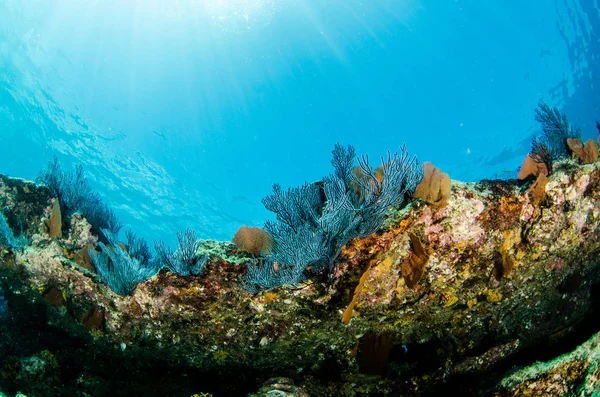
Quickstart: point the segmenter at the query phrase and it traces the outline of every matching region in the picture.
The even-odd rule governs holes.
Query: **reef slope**
[[[58,390],[83,390],[94,396],[118,389],[122,395],[189,395],[203,391],[219,395],[246,395],[272,376],[285,376],[297,384],[296,389],[284,382],[291,395],[426,395],[454,389],[467,395],[497,391],[505,396],[510,384],[499,379],[514,364],[527,365],[551,352],[561,352],[565,340],[599,331],[597,307],[600,272],[600,163],[578,166],[570,160],[559,163],[546,184],[521,185],[510,181],[452,182],[451,196],[442,208],[418,201],[390,215],[384,228],[369,238],[353,240],[343,251],[334,281],[314,282],[294,290],[282,288],[254,295],[241,289],[238,282],[244,271],[244,258],[231,243],[205,241],[202,249],[212,256],[203,275],[184,277],[165,271],[138,286],[131,296],[118,296],[99,280],[84,253],[98,243],[85,219],[75,214],[66,238],[50,238],[46,230],[53,205],[46,189],[25,181],[0,176],[0,204],[12,228],[32,237],[26,247],[1,251],[0,286],[10,315],[0,323],[4,333],[0,348],[5,358],[0,365],[0,385],[10,392],[30,390],[33,395],[51,395]]]

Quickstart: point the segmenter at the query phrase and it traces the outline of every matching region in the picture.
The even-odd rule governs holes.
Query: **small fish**
[[[165,137],[164,133],[155,131],[156,130],[151,131],[156,135],[164,139],[165,141],[166,139],[166,135]]]
[[[495,174],[495,179],[500,179],[501,177],[505,177],[507,174],[512,173],[515,171],[513,170],[508,170],[504,169],[506,170],[497,171]]]

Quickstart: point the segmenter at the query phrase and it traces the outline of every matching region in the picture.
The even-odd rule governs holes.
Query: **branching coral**
[[[133,292],[137,284],[151,277],[157,273],[158,267],[152,262],[144,262],[138,258],[131,255],[123,248],[118,240],[116,235],[105,229],[102,231],[110,243],[110,247],[101,242],[98,243],[102,251],[101,253],[91,249],[89,252],[97,272],[101,279],[116,293],[122,295],[127,295]]]
[[[353,147],[336,144],[332,153],[334,173],[324,178],[322,182],[305,185],[283,191],[278,184],[274,185],[273,194],[262,199],[265,207],[276,214],[277,221],[267,221],[265,228],[273,238],[274,244],[272,252],[260,265],[250,265],[243,284],[251,290],[272,288],[286,284],[297,284],[303,281],[308,274],[332,277],[334,273],[336,260],[342,249],[351,239],[372,234],[381,226],[389,209],[404,203],[406,193],[412,193],[422,177],[416,158],[410,158],[404,146],[399,154],[388,154],[387,162],[382,159],[382,177],[370,165],[366,156],[359,159],[360,177],[352,170],[356,152]]]
[[[569,152],[569,148],[567,144],[567,139],[580,137],[581,133],[580,129],[570,126],[567,116],[559,111],[557,107],[551,108],[543,101],[538,104],[538,107],[535,111],[535,119],[541,124],[545,139],[544,142],[551,151],[554,158],[560,158],[568,156]]]
[[[94,233],[98,234],[102,229],[106,229],[111,233],[118,233],[122,225],[113,210],[106,205],[97,193],[92,190],[84,173],[83,167],[79,165],[75,168],[75,173],[63,172],[58,161],[57,156],[48,165],[46,169],[39,174],[36,181],[47,186],[52,196],[58,200],[63,221],[63,229],[68,229],[68,221],[74,213],[79,212],[85,217],[92,226]]]
[[[554,156],[551,149],[546,137],[539,139],[533,136],[530,156],[534,162],[545,165],[548,175],[552,174]]]
[[[178,246],[176,250],[173,254],[170,249],[166,247],[162,241],[155,242],[155,247],[158,266],[166,268],[183,276],[196,275],[201,273],[209,257],[199,253],[201,242],[197,238],[195,231],[191,229],[187,229],[183,232],[177,232]]]

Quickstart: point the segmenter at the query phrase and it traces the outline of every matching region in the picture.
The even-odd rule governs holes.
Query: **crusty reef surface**
[[[441,208],[418,201],[391,214],[384,228],[368,238],[352,240],[340,257],[338,270],[332,282],[313,282],[293,290],[283,288],[252,295],[237,284],[244,271],[244,256],[230,243],[206,240],[201,248],[212,256],[203,274],[186,278],[166,271],[139,285],[131,296],[118,296],[100,281],[84,252],[98,244],[86,221],[76,214],[63,238],[49,238],[44,219],[51,216],[51,201],[47,189],[26,181],[0,176],[0,203],[10,226],[32,237],[24,249],[3,249],[0,264],[0,284],[12,318],[3,323],[5,335],[0,347],[5,358],[0,364],[0,384],[10,391],[34,389],[31,395],[48,395],[57,390],[82,390],[92,396],[118,389],[122,395],[190,395],[206,391],[218,395],[243,395],[257,389],[263,381],[275,376],[287,377],[299,387],[289,387],[288,395],[336,396],[425,395],[453,391],[469,394],[519,395],[516,379],[500,381],[512,365],[527,365],[570,346],[568,341],[585,340],[600,329],[597,319],[600,273],[600,163],[580,166],[570,160],[559,163],[546,184],[518,184],[512,181],[452,182],[451,198]],[[37,358],[45,370],[35,372],[26,364]],[[592,377],[590,391],[599,377]]]

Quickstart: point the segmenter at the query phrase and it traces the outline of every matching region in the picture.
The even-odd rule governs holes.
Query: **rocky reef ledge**
[[[247,261],[231,242],[204,241],[201,249],[211,256],[203,275],[184,277],[165,270],[139,285],[130,296],[116,295],[98,279],[86,253],[98,243],[85,219],[74,214],[66,237],[49,237],[53,203],[46,188],[21,180],[0,176],[0,205],[11,229],[29,237],[22,247],[1,250],[0,264],[0,389],[11,396],[20,391],[30,396],[82,395],[97,396],[171,395],[262,396],[279,389],[281,396],[416,396],[458,392],[462,395],[591,395],[599,389],[598,348],[600,280],[600,163],[578,165],[567,159],[558,163],[548,180],[525,183],[498,180],[467,183],[452,181],[451,194],[443,208],[416,200],[406,208],[391,214],[382,230],[370,237],[351,241],[342,252],[334,279],[326,283],[310,282],[296,289],[281,288],[252,295],[238,285]],[[511,373],[512,368],[528,366],[573,351],[562,359]]]

